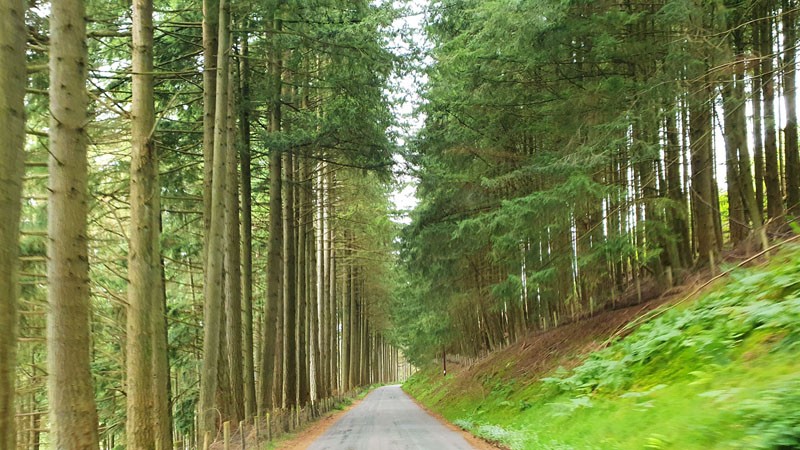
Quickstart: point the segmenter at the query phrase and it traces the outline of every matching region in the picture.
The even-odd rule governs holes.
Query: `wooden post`
[[[206,431],[204,434],[203,447],[204,450],[209,450],[211,435],[210,437],[210,432]]]
[[[223,425],[223,440],[224,450],[230,450],[230,421],[226,421]]]
[[[709,259],[711,274],[712,277],[717,275],[716,264],[715,257],[713,249],[712,251],[709,251]]]
[[[245,423],[244,421],[240,421],[239,424],[239,429],[241,440],[241,450],[246,450],[246,444]]]
[[[266,417],[267,435],[267,442],[271,441],[272,437],[272,428],[271,417],[270,413],[266,413]]]
[[[256,448],[260,448],[260,431],[259,416],[255,416],[254,419],[255,434],[256,444]]]

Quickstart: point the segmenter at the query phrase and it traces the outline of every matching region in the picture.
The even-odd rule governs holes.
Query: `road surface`
[[[474,450],[460,434],[447,428],[415,404],[402,390],[399,386],[385,386],[377,389],[371,393],[359,404],[348,412],[308,448],[308,450],[396,450],[417,449],[432,450]]]

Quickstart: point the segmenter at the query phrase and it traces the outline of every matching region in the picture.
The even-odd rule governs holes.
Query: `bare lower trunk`
[[[151,0],[135,0],[133,5],[132,102],[132,146],[130,190],[131,215],[128,266],[129,279],[126,338],[127,408],[126,432],[128,449],[145,450],[155,449],[155,424],[153,413],[157,399],[154,390],[156,381],[153,377],[154,345],[153,323],[160,319],[157,314],[161,300],[160,292],[159,221],[158,155],[153,134],[155,122],[153,76],[153,5]]]
[[[228,133],[227,139],[228,145],[226,156],[227,160],[226,195],[227,195],[225,216],[226,224],[225,231],[226,275],[225,279],[226,289],[227,352],[229,356],[230,396],[231,394],[232,414],[231,419],[235,424],[244,419],[244,403],[242,351],[241,259],[238,189],[238,174],[237,153],[235,149],[235,130],[236,126],[234,102],[233,77],[233,71],[231,65],[228,87],[228,115],[227,119]]]
[[[786,111],[785,143],[784,147],[785,157],[785,164],[786,196],[787,208],[795,217],[800,211],[800,154],[798,154],[798,146],[796,78],[796,56],[797,34],[796,26],[797,6],[797,0],[783,0],[783,18],[784,47],[783,76],[784,96]]]
[[[276,368],[275,363],[278,351],[277,340],[279,330],[279,306],[282,302],[283,260],[283,228],[281,187],[282,183],[282,155],[277,148],[270,149],[269,164],[270,186],[269,243],[267,267],[267,296],[264,329],[265,341],[262,348],[260,390],[259,388],[258,409],[260,415],[264,414],[275,405]],[[269,130],[272,134],[281,131],[281,78],[282,66],[281,53],[274,39],[270,61],[271,83],[270,82],[271,108]],[[273,28],[280,30],[280,21],[276,20]],[[274,18],[275,11],[271,11]]]
[[[778,152],[776,130],[774,77],[772,19],[766,19],[766,25],[762,28],[761,41],[761,49],[763,57],[761,63],[761,79],[764,104],[764,159],[765,163],[764,180],[766,188],[768,217],[774,219],[781,217],[783,213],[783,208],[779,169],[778,168]],[[764,11],[765,18],[771,11]]]
[[[214,401],[217,384],[221,322],[223,257],[222,250],[224,235],[225,187],[225,161],[227,121],[226,111],[227,99],[229,34],[228,29],[228,5],[226,0],[220,0],[219,46],[217,64],[219,70],[217,78],[213,166],[214,166],[211,194],[210,230],[208,240],[206,281],[204,285],[204,335],[200,398],[199,400],[200,432],[213,432],[215,422]]]
[[[241,172],[241,209],[242,219],[241,223],[242,249],[242,307],[244,359],[243,358],[245,418],[256,416],[255,370],[254,351],[252,276],[252,213],[251,164],[250,119],[250,102],[249,64],[248,60],[249,52],[247,34],[244,35],[241,46],[242,56],[240,60],[240,97],[241,101],[240,116],[241,144],[240,158]]]
[[[286,407],[297,404],[297,359],[296,355],[297,341],[296,331],[297,325],[296,244],[295,210],[294,165],[294,158],[290,151],[283,154],[283,164],[285,180],[284,185],[285,196],[283,206],[284,240],[283,244],[284,266],[283,306],[284,310],[283,318],[284,322],[283,333],[283,369],[282,406]]]
[[[57,0],[51,4],[50,89],[50,138],[48,220],[48,268],[47,359],[51,441],[54,449],[93,450],[99,447],[96,409],[90,367],[90,307],[87,220],[88,210],[88,170],[87,151],[88,97],[85,85],[88,65],[86,50],[85,13],[83,0]]]
[[[713,201],[713,179],[712,156],[710,102],[711,96],[710,87],[705,84],[705,80],[701,80],[693,92],[697,92],[699,98],[692,101],[690,113],[691,119],[690,126],[691,144],[692,182],[694,226],[694,235],[697,246],[698,257],[700,262],[707,262],[717,247],[717,241],[714,224]]]
[[[0,0],[0,84],[4,89],[0,96],[0,134],[5,142],[0,147],[0,209],[3,213],[3,219],[0,223],[0,448],[15,449],[14,387],[16,359],[17,285],[18,260],[22,178],[24,171],[24,152],[25,130],[24,97],[26,82],[25,57],[25,42],[26,32],[24,20],[25,2],[17,0]]]

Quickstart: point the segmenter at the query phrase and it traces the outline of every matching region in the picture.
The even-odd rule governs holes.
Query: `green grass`
[[[675,307],[643,325],[626,338],[584,358],[583,363],[571,371],[558,370],[542,379],[510,379],[504,376],[509,362],[487,370],[471,382],[438,376],[434,370],[419,372],[404,386],[412,395],[456,424],[490,440],[501,442],[514,449],[800,449],[800,252],[797,248],[782,252],[766,267],[734,272],[723,286],[679,307]]]

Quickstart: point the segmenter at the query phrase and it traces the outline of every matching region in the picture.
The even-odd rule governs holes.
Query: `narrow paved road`
[[[447,449],[462,450],[473,449],[459,433],[450,430],[415,404],[402,390],[399,386],[385,386],[377,389],[371,393],[357,406],[348,412],[307,449],[312,450],[403,450],[408,449],[443,450]]]

